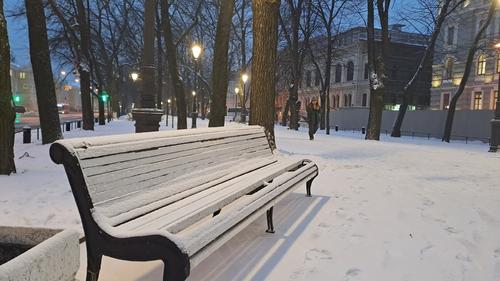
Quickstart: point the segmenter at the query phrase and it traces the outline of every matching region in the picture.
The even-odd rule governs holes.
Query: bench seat
[[[273,154],[262,127],[248,126],[237,128],[216,128],[140,134],[57,141],[51,148],[51,157],[55,162],[64,164],[82,220],[87,241],[88,265],[87,280],[97,280],[102,255],[129,260],[143,260],[162,259],[165,263],[164,280],[184,280],[189,274],[190,268],[195,266],[261,215],[267,212],[268,232],[273,232],[272,208],[282,198],[291,192],[301,183],[307,182],[307,192],[309,196],[311,183],[318,173],[317,166],[309,160],[281,157]]]

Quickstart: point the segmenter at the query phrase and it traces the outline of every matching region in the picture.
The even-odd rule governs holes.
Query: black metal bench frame
[[[96,223],[92,215],[92,210],[94,206],[87,187],[82,170],[77,157],[68,152],[64,146],[58,143],[53,143],[50,148],[50,156],[53,161],[58,164],[63,164],[72,190],[82,222],[85,234],[87,257],[87,270],[86,281],[98,281],[100,269],[103,255],[119,259],[131,261],[146,261],[161,260],[164,264],[164,269],[163,280],[179,281],[184,280],[189,276],[190,270],[190,261],[188,255],[182,252],[176,244],[166,237],[159,235],[153,235],[121,238],[115,237],[110,235]],[[274,233],[273,216],[273,206],[266,211],[267,224],[268,228],[265,232]],[[306,196],[311,197],[311,185],[317,174],[306,182]],[[220,210],[212,215],[217,216]]]

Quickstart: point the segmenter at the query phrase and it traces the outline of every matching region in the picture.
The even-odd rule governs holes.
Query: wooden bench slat
[[[126,139],[125,141],[116,143],[111,142],[107,145],[106,143],[97,145],[91,142],[87,141],[83,147],[74,149],[80,160],[92,158],[96,158],[111,155],[115,155],[135,151],[148,150],[154,147],[166,147],[181,143],[206,141],[206,140],[222,138],[231,138],[237,136],[251,135],[259,132],[259,128],[254,128],[249,130],[221,131],[209,132],[202,134],[199,133],[186,136],[171,137],[171,134],[165,134],[165,138],[144,139],[132,142]]]
[[[277,161],[275,157],[269,157],[248,160],[236,159],[228,164],[232,165],[241,164],[243,167],[237,170],[231,169],[224,170],[219,174],[213,176],[209,175],[201,177],[192,178],[182,182],[169,184],[163,183],[150,190],[135,194],[135,196],[131,196],[96,205],[96,209],[104,215],[110,218],[110,222],[114,225],[117,225],[136,217],[146,214],[174,202],[181,200],[194,194],[222,183],[231,181],[232,179],[237,178],[255,169],[267,166]],[[145,202],[151,202],[146,204]]]
[[[230,143],[222,145],[206,147],[199,149],[194,149],[162,155],[157,157],[152,157],[149,159],[142,159],[135,161],[121,162],[113,165],[112,171],[104,167],[104,172],[97,172],[99,167],[90,168],[92,173],[87,173],[88,169],[84,169],[84,173],[87,178],[88,185],[103,184],[107,184],[126,177],[132,177],[146,173],[152,170],[156,170],[165,169],[174,165],[182,164],[186,165],[190,163],[212,157],[220,152],[220,157],[214,158],[214,162],[218,160],[223,161],[223,156],[232,154],[236,150],[248,151],[254,148],[260,148],[266,150],[270,150],[268,145],[262,138],[245,141],[241,141],[238,143]]]
[[[175,145],[148,150],[138,151],[131,151],[130,153],[116,154],[95,158],[86,159],[81,161],[81,166],[85,171],[88,176],[114,171],[117,165],[127,168],[139,163],[139,164],[157,161],[166,157],[172,157],[172,155],[185,153],[186,151],[201,150],[219,146],[228,145],[232,143],[244,142],[258,139],[262,141],[263,143],[267,141],[266,137],[261,134],[255,134],[247,136],[240,136],[232,138],[227,138],[200,142],[180,143]]]
[[[211,157],[208,156],[200,159],[200,154],[182,158],[183,160],[177,160],[153,165],[142,170],[142,174],[138,174],[137,170],[131,171],[125,171],[121,174],[107,177],[103,176],[98,180],[87,179],[92,198],[94,202],[99,203],[121,197],[134,192],[142,191],[173,179],[181,173],[186,174],[207,165],[215,164],[213,158],[217,155],[224,158],[226,162],[238,158],[247,159],[269,154],[269,152],[265,146],[260,145],[236,152],[231,152],[226,150],[220,151],[213,151],[208,153]]]
[[[273,201],[273,198],[277,196],[306,178],[313,176],[318,172],[314,163],[310,163],[291,173],[287,173],[281,176],[274,182],[254,194],[245,197],[239,202],[237,207],[233,208],[232,212],[225,213],[214,218],[206,223],[206,225],[197,228],[184,236],[180,235],[188,249],[188,254],[191,256],[195,254],[220,236],[229,229],[239,222],[244,220],[248,216],[260,208],[267,202]]]
[[[147,215],[128,224],[123,226],[126,230],[157,229],[167,229],[170,233],[175,233],[180,231],[203,218],[222,208],[231,202],[252,191],[261,186],[266,182],[272,180],[283,173],[299,166],[303,161],[292,160],[276,162],[263,168],[249,172],[240,176],[192,195]]]

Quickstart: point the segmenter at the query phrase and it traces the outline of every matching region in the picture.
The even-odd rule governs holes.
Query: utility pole
[[[141,108],[134,109],[132,113],[135,121],[136,133],[155,131],[159,131],[159,124],[164,111],[157,108],[155,104],[155,96],[154,92],[155,78],[154,53],[155,27],[155,18],[156,0],[145,0],[144,27],[144,43],[142,77],[143,81],[142,85],[141,102]]]

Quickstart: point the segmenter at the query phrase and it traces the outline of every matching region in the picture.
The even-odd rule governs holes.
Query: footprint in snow
[[[330,252],[328,250],[322,249],[318,249],[314,248],[306,252],[305,256],[305,260],[308,261],[328,261],[333,259]]]
[[[355,277],[359,275],[362,271],[360,269],[356,268],[353,268],[349,269],[345,274],[345,278],[346,276],[345,280],[349,280],[351,276],[352,277]]]

